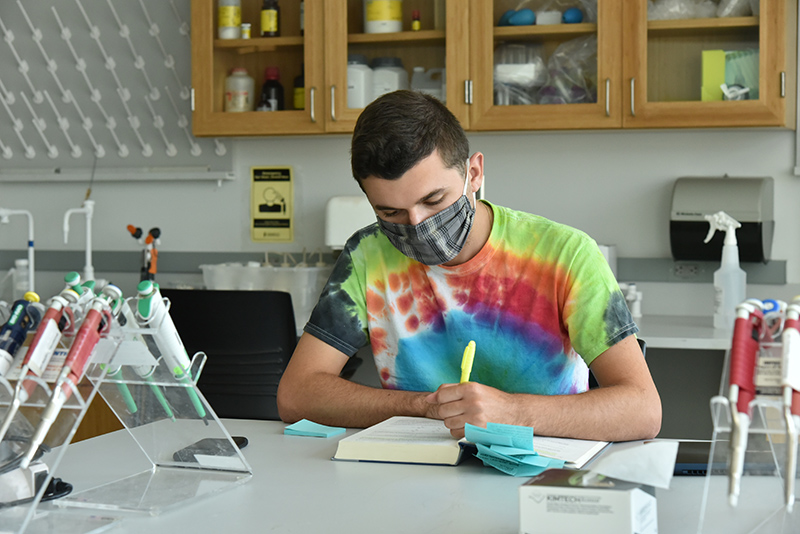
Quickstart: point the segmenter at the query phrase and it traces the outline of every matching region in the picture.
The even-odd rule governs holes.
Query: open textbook
[[[469,445],[468,441],[454,439],[442,421],[428,418],[396,416],[340,440],[333,459],[340,460],[455,465],[461,460],[464,447]],[[534,441],[534,449],[539,455],[565,461],[568,467],[581,468],[606,446],[608,442],[545,437],[535,436]]]

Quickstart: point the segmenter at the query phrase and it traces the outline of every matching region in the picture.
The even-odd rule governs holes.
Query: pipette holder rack
[[[795,472],[795,493],[798,497],[791,512],[787,507],[784,492],[788,451],[786,425],[783,416],[783,405],[774,382],[780,380],[781,343],[761,342],[759,349],[759,367],[762,377],[756,376],[758,394],[751,404],[752,412],[737,505],[729,505],[729,474],[731,453],[730,444],[733,425],[729,399],[722,393],[727,393],[730,354],[726,353],[719,395],[712,397],[710,403],[713,431],[698,526],[698,533],[717,533],[787,534],[800,532],[800,480]]]
[[[190,379],[178,380],[163,358],[155,358],[145,344],[145,337],[156,332],[160,325],[149,328],[120,327],[115,325],[99,343],[83,378],[64,406],[45,440],[48,451],[39,459],[49,467],[47,478],[35,496],[28,502],[0,508],[0,523],[3,531],[17,534],[62,531],[86,533],[103,531],[128,514],[156,515],[247,482],[252,476],[252,470],[226,429],[196,386],[206,358],[204,352],[197,353],[191,361]],[[128,448],[142,452],[139,464],[132,462],[127,450],[119,465],[134,465],[131,472],[123,474],[113,468],[111,478],[90,489],[76,487],[72,494],[51,502],[41,502],[49,481],[58,473],[58,466],[94,397],[98,391],[133,441]],[[17,439],[30,438],[53,389],[54,377],[48,382],[46,373],[44,378],[25,378],[24,383],[34,383],[36,388],[15,417],[11,428],[0,445],[0,467],[20,451],[21,446]],[[17,381],[12,371],[7,378],[0,377],[0,421],[10,406]],[[205,438],[214,438],[214,448],[201,453],[179,456],[174,453]],[[51,361],[52,366],[65,357],[73,338],[63,335],[60,347]],[[103,472],[103,465],[86,466],[87,473]]]

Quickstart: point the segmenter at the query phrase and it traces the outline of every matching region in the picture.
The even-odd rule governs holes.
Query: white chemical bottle
[[[745,300],[746,292],[746,272],[740,268],[736,233],[736,229],[741,227],[740,223],[724,212],[720,211],[713,215],[704,216],[709,221],[710,229],[704,241],[707,244],[718,230],[725,232],[720,268],[714,274],[715,301],[714,322],[714,328],[732,330],[734,325],[736,314],[736,306]]]

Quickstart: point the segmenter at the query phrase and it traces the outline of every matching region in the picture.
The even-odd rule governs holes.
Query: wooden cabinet
[[[447,79],[460,79],[463,86],[468,67],[467,36],[462,30],[467,27],[467,4],[461,0],[403,0],[403,28],[409,30],[413,10],[420,11],[422,30],[368,34],[363,31],[363,0],[310,0],[304,3],[305,31],[301,37],[299,28],[300,0],[281,0],[281,37],[261,37],[258,28],[261,0],[242,0],[242,20],[252,24],[253,37],[248,40],[216,40],[217,17],[215,0],[192,0],[192,83],[194,91],[193,134],[199,136],[272,135],[352,132],[361,108],[347,108],[347,54],[362,54],[371,60],[378,57],[400,57],[410,77],[413,67],[446,68]],[[225,79],[234,67],[244,67],[255,78],[256,92],[260,91],[265,67],[279,66],[287,101],[287,111],[228,113],[224,111]],[[292,110],[289,97],[294,77],[305,72],[305,110]],[[452,102],[451,109],[466,118],[466,102],[455,86],[447,84],[447,98]]]
[[[243,21],[253,24],[253,38],[246,40],[216,40],[216,0],[192,0],[193,130],[196,136],[226,136],[351,133],[361,109],[347,107],[347,55],[360,53],[370,59],[399,56],[410,77],[415,66],[446,69],[446,103],[468,131],[767,126],[794,127],[796,3],[789,0],[761,0],[760,16],[656,21],[647,21],[647,0],[597,0],[597,14],[578,24],[519,26],[497,26],[500,16],[519,5],[518,0],[403,0],[403,31],[395,33],[364,33],[363,0],[310,0],[305,3],[305,33],[300,35],[300,0],[281,0],[281,36],[261,38],[258,24],[261,0],[242,0]],[[547,77],[555,73],[546,67],[548,59],[565,43],[591,42],[597,53],[589,56],[585,73],[590,98],[581,103],[544,103],[539,94],[542,85],[533,84],[521,100],[510,99],[503,86],[496,88],[497,74],[514,76],[514,61],[506,59],[508,48],[533,49],[543,58],[534,75]],[[711,50],[756,50],[758,74],[758,98],[744,101],[701,101],[702,51]],[[225,79],[234,67],[247,67],[259,94],[266,66],[278,66],[286,95],[287,111],[230,113],[223,112]],[[291,104],[293,79],[300,74],[305,75],[305,110],[293,110]],[[422,30],[410,32],[411,12],[420,11]],[[561,80],[547,82],[560,90],[565,90]]]
[[[325,105],[321,97],[324,86],[323,41],[323,7],[320,1],[305,1],[303,36],[300,31],[300,1],[281,0],[280,25],[281,33],[279,37],[260,37],[260,0],[242,0],[242,21],[252,23],[252,39],[217,40],[217,0],[192,0],[191,15],[193,111],[193,133],[197,136],[241,136],[287,134],[315,134],[325,132]],[[264,79],[265,69],[271,66],[278,67],[285,94],[286,110],[275,112],[247,112],[233,113],[224,111],[225,80],[233,68],[244,67],[255,80],[256,104]],[[305,97],[305,109],[295,110],[292,105],[294,78],[304,73]]]
[[[472,103],[469,114],[469,128],[473,130],[535,130],[620,127],[622,123],[621,54],[621,34],[619,26],[622,13],[622,2],[611,0],[599,0],[597,22],[585,22],[574,24],[519,26],[496,26],[501,16],[507,11],[516,7],[518,2],[503,0],[470,0],[470,32],[474,37],[471,47],[470,76],[472,83]],[[560,45],[580,38],[596,41],[596,59],[591,59],[588,69],[596,71],[596,97],[592,103],[562,104],[519,104],[527,100],[537,101],[538,95],[549,75],[547,62]],[[520,85],[511,84],[495,89],[495,80],[501,64],[508,69],[517,69],[530,85],[529,90],[517,91]],[[525,53],[538,63],[519,64],[512,58],[506,60],[500,57],[502,51],[511,47],[525,47]],[[504,87],[511,87],[511,105],[496,105],[503,96],[498,91]],[[508,72],[507,79],[514,79],[515,72]]]
[[[782,0],[760,0],[759,16],[678,20],[647,21],[647,3],[643,0],[626,5],[623,15],[623,87],[625,102],[623,112],[623,127],[660,127],[794,126],[795,119],[797,2]],[[758,98],[739,101],[701,101],[702,52],[714,49],[752,53],[751,67],[756,70]]]
[[[514,0],[470,0],[470,32],[476,37],[470,50],[470,77],[473,81],[473,101],[469,115],[469,129],[474,130],[546,130],[551,129],[776,126],[794,127],[796,2],[784,0],[761,0],[760,16],[647,21],[647,0],[621,2],[598,0],[596,22],[542,26],[496,26],[501,14],[517,5]],[[498,70],[497,51],[508,45],[526,44],[543,50],[548,59],[560,44],[585,36],[596,40],[597,56],[587,66],[592,75],[596,97],[592,103],[562,104],[498,105],[501,98],[493,86]],[[701,101],[703,50],[754,51],[759,93],[756,99],[741,101]]]

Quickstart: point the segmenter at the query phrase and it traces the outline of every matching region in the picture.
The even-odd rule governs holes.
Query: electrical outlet
[[[697,264],[676,264],[674,267],[674,273],[676,277],[683,278],[691,278],[696,277],[699,273],[699,269]]]

